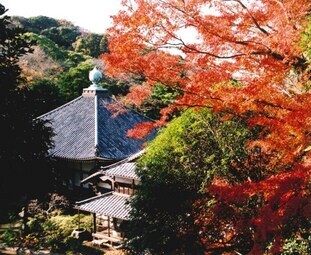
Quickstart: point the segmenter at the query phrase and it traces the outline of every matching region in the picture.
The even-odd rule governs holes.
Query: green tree
[[[251,132],[246,129],[242,121],[235,120],[221,121],[219,115],[214,115],[207,108],[199,110],[188,110],[169,124],[148,147],[146,154],[138,161],[137,172],[141,179],[141,183],[132,202],[131,221],[128,229],[129,233],[129,248],[136,254],[144,254],[145,251],[149,251],[153,254],[204,254],[203,247],[200,241],[198,228],[194,222],[193,203],[203,195],[206,184],[212,180],[214,176],[223,176],[233,182],[247,179],[247,175],[240,174],[236,169],[246,156],[245,143],[251,136]]]
[[[51,79],[45,78],[43,79],[35,80],[31,86],[29,86],[29,89],[32,93],[32,97],[36,99],[34,103],[35,103],[33,111],[36,117],[50,111],[56,108],[65,103],[65,99],[61,96],[60,91],[56,84],[56,82]]]
[[[119,96],[124,96],[129,93],[130,84],[124,80],[120,79],[114,79],[107,76],[104,76],[103,79],[104,84],[109,90],[111,94]]]
[[[50,39],[56,43],[61,47],[63,47],[66,49],[72,49],[72,45],[76,40],[76,39],[80,34],[79,28],[75,26],[62,26],[58,27],[53,27],[44,30],[40,33]]]
[[[70,68],[67,72],[62,73],[59,77],[57,84],[60,90],[61,95],[67,100],[65,101],[69,101],[81,95],[83,88],[89,87],[90,83],[88,76],[90,71],[94,66],[94,64],[86,61],[81,63],[76,67],[74,67]]]
[[[39,35],[34,33],[26,32],[25,36],[33,41],[49,56],[54,60],[58,61],[63,67],[68,68],[77,66],[78,64],[92,58],[89,56],[85,55],[81,53],[63,49],[54,41],[50,39],[43,35]]]
[[[77,66],[81,63],[87,60],[90,60],[91,58],[90,56],[86,55],[83,54],[78,52],[72,51],[67,51],[65,55],[65,61],[63,63],[66,68],[76,67]]]
[[[54,27],[58,27],[59,25],[58,21],[55,19],[50,17],[44,16],[40,15],[42,16],[39,16],[27,18],[16,16],[12,17],[13,22],[14,21],[17,21],[24,30],[28,32],[33,32],[39,34],[41,33],[41,31],[46,29]]]
[[[32,40],[47,54],[55,60],[65,60],[65,51],[59,47],[59,45],[52,40],[43,35],[41,35],[34,33],[29,32],[25,33],[25,35],[26,37],[31,39]]]
[[[174,101],[180,93],[179,91],[173,88],[169,87],[168,87],[160,83],[157,83],[153,88],[152,92],[149,98],[144,101],[140,107],[142,111],[146,113],[147,116],[153,119],[160,119],[161,117],[160,110],[166,107]]]
[[[93,33],[89,33],[89,34],[82,35],[78,37],[73,46],[75,51],[78,52],[94,57],[98,57],[99,55],[104,53],[107,52],[107,37],[104,35],[97,34]]]
[[[18,65],[18,58],[24,54],[31,52],[31,48],[27,40],[20,36],[22,31],[11,25],[9,17],[4,15],[6,11],[4,6],[0,4],[0,46],[1,50],[0,59],[0,79],[1,83],[0,104],[0,124],[1,128],[0,139],[0,163],[1,167],[0,176],[0,199],[2,205],[6,205],[22,196],[30,197],[35,194],[43,193],[52,181],[49,175],[47,160],[48,150],[51,146],[51,139],[52,131],[44,126],[44,122],[36,120],[33,109],[35,99],[31,94],[27,88],[19,86],[21,80],[20,75],[20,69]],[[6,209],[1,206],[1,210]]]

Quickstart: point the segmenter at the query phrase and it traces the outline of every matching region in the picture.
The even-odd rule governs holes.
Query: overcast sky
[[[76,25],[96,33],[104,33],[106,29],[112,25],[112,21],[110,16],[116,14],[121,8],[121,0],[46,0],[0,0],[0,3],[10,10],[6,14],[10,16],[20,16],[29,17],[42,15],[58,19],[65,19],[72,22]]]

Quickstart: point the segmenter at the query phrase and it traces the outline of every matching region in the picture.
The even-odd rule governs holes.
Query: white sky
[[[85,1],[77,0],[0,0],[0,3],[5,6],[6,9],[9,9],[6,14],[10,16],[19,16],[30,17],[42,15],[58,19],[65,19],[74,23],[74,25],[87,29],[91,32],[100,33],[104,33],[106,29],[112,25],[112,21],[110,16],[116,14],[121,8],[121,0],[83,0]]]

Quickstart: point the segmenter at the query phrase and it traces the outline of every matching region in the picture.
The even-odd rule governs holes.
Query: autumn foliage
[[[203,233],[208,233],[212,223],[221,222],[217,227],[226,226],[226,220],[230,218],[230,231],[224,227],[224,231],[234,235],[243,229],[251,229],[250,234],[254,243],[250,254],[261,254],[271,242],[271,253],[277,253],[288,234],[285,227],[288,222],[296,218],[310,219],[310,181],[311,159],[310,141],[311,119],[311,95],[308,89],[311,75],[311,59],[305,52],[310,46],[302,45],[301,38],[309,22],[311,4],[310,0],[262,0],[258,1],[236,0],[149,0],[123,0],[124,10],[114,17],[114,25],[108,32],[110,54],[103,56],[109,74],[116,77],[142,77],[144,82],[136,85],[149,89],[140,90],[136,87],[128,97],[136,104],[146,97],[156,83],[160,82],[166,86],[177,87],[182,93],[167,109],[163,110],[163,118],[155,125],[164,124],[167,114],[179,107],[200,107],[209,106],[217,113],[221,112],[227,114],[227,118],[237,116],[247,120],[250,127],[260,127],[260,133],[257,139],[249,142],[249,155],[259,150],[265,159],[262,163],[266,172],[261,179],[241,183],[229,184],[217,178],[205,191],[215,198],[215,206],[206,208],[203,200],[194,205],[198,213],[197,217]],[[240,209],[255,196],[260,196],[261,201],[248,215],[241,213]],[[220,217],[221,209],[229,206],[232,210],[227,219]],[[299,232],[300,222],[293,220],[293,231]],[[202,241],[209,245],[212,241],[202,234]],[[248,171],[254,170],[252,163]]]

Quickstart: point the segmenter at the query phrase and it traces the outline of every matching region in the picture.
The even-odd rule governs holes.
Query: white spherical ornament
[[[102,77],[102,73],[95,67],[89,72],[89,78],[91,82],[95,85],[97,85],[97,83],[101,81]]]

